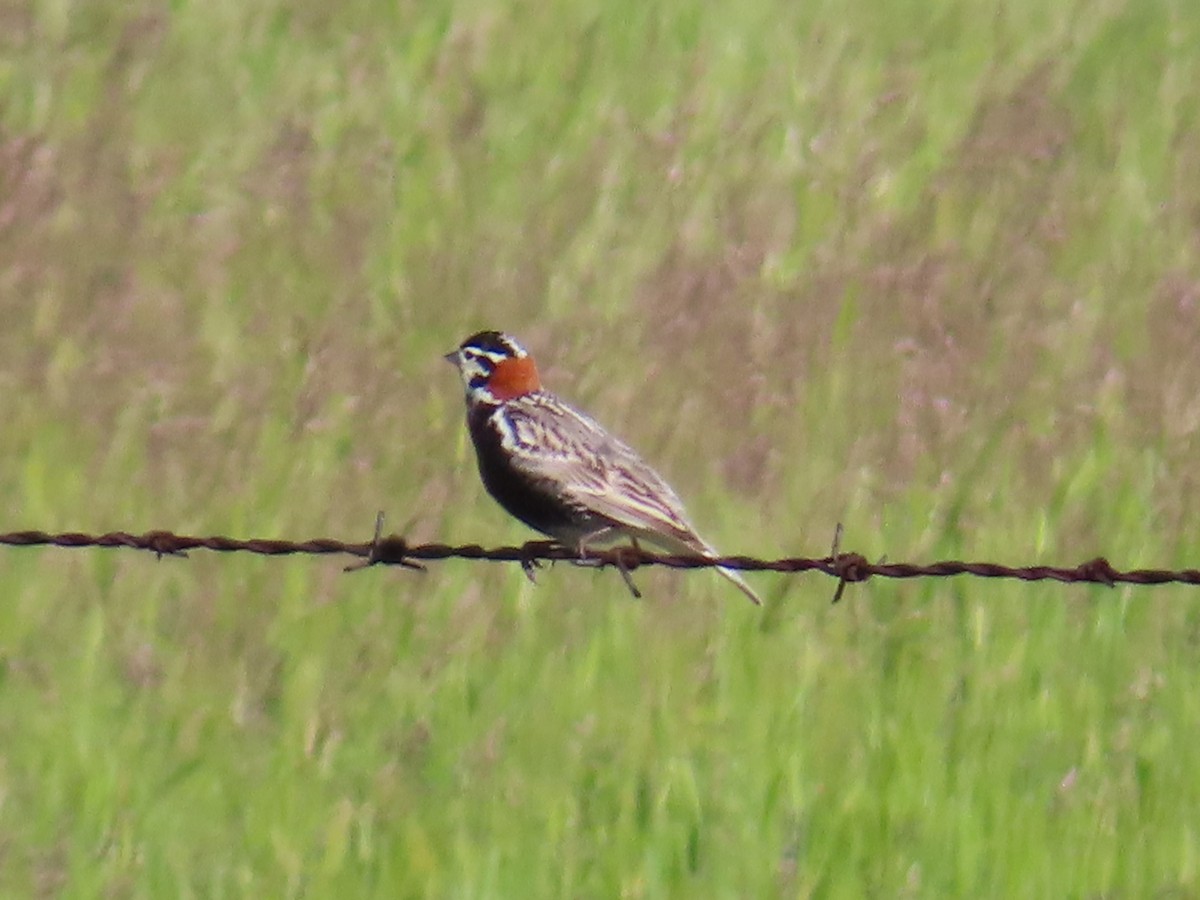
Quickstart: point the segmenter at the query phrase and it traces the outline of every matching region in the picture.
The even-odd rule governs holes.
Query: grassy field
[[[167,530],[240,536],[368,539],[377,508],[410,538],[503,543],[531,537],[483,494],[462,423],[461,385],[439,356],[479,327],[512,330],[538,355],[546,382],[637,445],[679,488],[699,526],[725,551],[823,555],[840,520],[847,548],[897,561],[963,558],[1072,564],[1102,553],[1118,567],[1200,565],[1200,7],[1182,0],[745,2],[738,5],[281,2],[0,3],[0,529]],[[1200,593],[1191,588],[1115,589],[934,580],[854,586],[835,608],[828,578],[751,575],[768,602],[758,611],[711,573],[639,572],[645,601],[632,601],[616,575],[558,565],[532,587],[517,568],[448,562],[422,575],[389,568],[343,575],[340,560],[0,549],[0,895],[7,897],[1200,897]]]

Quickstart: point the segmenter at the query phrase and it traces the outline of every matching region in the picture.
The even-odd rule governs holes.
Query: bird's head
[[[503,402],[539,390],[541,385],[535,362],[515,338],[496,331],[482,331],[465,339],[456,350],[443,357],[456,366],[463,381],[468,404]]]

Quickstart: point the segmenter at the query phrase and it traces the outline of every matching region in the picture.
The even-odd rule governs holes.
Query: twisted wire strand
[[[222,553],[240,552],[267,556],[344,554],[360,558],[363,562],[350,568],[379,564],[421,569],[423,562],[457,559],[520,564],[528,571],[539,562],[567,561],[631,571],[644,566],[663,566],[678,569],[724,568],[785,573],[820,572],[838,579],[841,585],[865,581],[873,577],[901,579],[960,576],[1072,583],[1157,585],[1170,583],[1200,585],[1200,569],[1116,569],[1102,556],[1071,566],[1011,566],[998,563],[946,560],[924,564],[885,562],[872,563],[858,553],[837,551],[826,557],[787,557],[771,559],[740,555],[706,558],[695,556],[648,553],[631,547],[589,551],[584,561],[575,549],[545,541],[486,548],[479,544],[409,543],[401,536],[379,536],[368,542],[349,542],[328,538],[313,538],[304,541],[181,535],[159,529],[138,534],[120,531],[97,534],[27,530],[0,534],[0,544],[16,547],[49,546],[64,548],[127,548],[155,553],[159,556],[185,556],[188,551],[202,549]]]

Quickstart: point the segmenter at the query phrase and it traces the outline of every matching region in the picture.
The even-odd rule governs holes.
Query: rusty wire
[[[926,564],[871,562],[858,553],[838,552],[836,540],[831,556],[766,559],[742,555],[709,558],[648,553],[631,547],[589,551],[586,560],[581,560],[576,550],[547,541],[487,548],[477,544],[409,543],[402,537],[377,535],[373,541],[355,542],[324,538],[301,541],[261,539],[240,540],[224,536],[187,536],[159,530],[136,534],[120,532],[98,533],[23,531],[0,534],[0,545],[27,546],[126,548],[148,551],[160,556],[184,556],[189,550],[202,549],[218,552],[240,552],[271,556],[299,554],[314,555],[346,554],[363,560],[348,570],[378,564],[423,569],[422,562],[453,559],[520,563],[529,574],[539,562],[567,561],[631,571],[643,566],[663,566],[679,569],[723,567],[747,571],[767,571],[783,573],[820,572],[838,579],[837,601],[845,585],[878,577],[903,579],[967,575],[981,578],[1102,584],[1109,587],[1119,584],[1154,585],[1173,583],[1200,585],[1200,570],[1137,569],[1124,571],[1116,569],[1102,556],[1074,566],[1012,566],[989,562],[940,561]]]

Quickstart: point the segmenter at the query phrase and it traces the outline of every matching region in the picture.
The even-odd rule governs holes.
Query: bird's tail
[[[672,535],[647,530],[638,535],[647,541],[673,553],[686,554],[690,553],[709,558],[718,558],[721,554],[693,531],[683,532]],[[737,570],[718,566],[716,572],[732,583],[755,604],[761,606],[763,602],[758,595],[746,582]],[[636,536],[633,545],[637,546]]]
[[[718,566],[715,571],[732,583],[741,591],[756,605],[762,606],[762,601],[755,591],[750,587],[737,570]],[[691,544],[690,549],[706,557],[715,558],[721,555],[709,544],[697,535]]]
[[[737,570],[721,567],[717,567],[717,572],[731,582],[737,587],[756,605],[762,605],[762,600],[750,586],[746,582]]]

